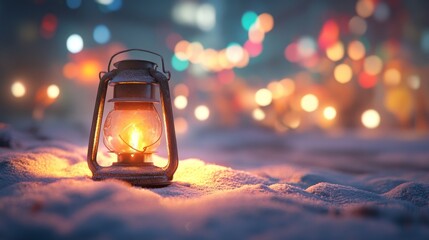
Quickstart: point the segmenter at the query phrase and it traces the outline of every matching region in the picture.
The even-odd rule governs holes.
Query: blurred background
[[[0,122],[19,127],[50,122],[59,125],[68,125],[88,136],[98,82],[98,72],[107,70],[108,59],[116,52],[128,48],[141,48],[160,53],[164,57],[166,68],[172,72],[170,83],[174,104],[176,130],[180,139],[202,129],[221,130],[255,129],[287,135],[292,132],[341,133],[347,131],[361,131],[382,134],[393,132],[408,132],[425,135],[429,129],[429,88],[428,84],[429,42],[429,0],[367,0],[347,1],[325,0],[264,1],[260,0],[232,1],[223,0],[155,1],[120,0],[21,0],[23,1],[0,1],[0,79]],[[143,54],[129,54],[121,58],[142,58],[161,64],[159,58]]]

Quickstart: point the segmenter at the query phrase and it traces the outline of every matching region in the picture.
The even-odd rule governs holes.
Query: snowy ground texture
[[[328,137],[321,134],[293,134],[280,136],[259,131],[238,130],[231,133],[213,132],[192,136],[202,140],[197,143],[182,141],[180,165],[172,185],[162,189],[141,189],[115,180],[100,182],[92,181],[86,163],[86,138],[81,144],[44,135],[20,132],[3,125],[0,130],[0,239],[176,239],[180,238],[241,239],[429,239],[429,142],[427,137],[404,136],[377,138],[354,135],[333,137]],[[108,162],[109,155],[101,155]]]

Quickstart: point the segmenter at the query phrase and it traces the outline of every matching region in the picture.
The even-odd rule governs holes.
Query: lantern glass
[[[151,102],[116,102],[114,105],[114,109],[107,115],[104,127],[104,144],[109,150],[118,154],[153,153],[159,145],[162,132],[162,124],[158,113],[153,103]]]

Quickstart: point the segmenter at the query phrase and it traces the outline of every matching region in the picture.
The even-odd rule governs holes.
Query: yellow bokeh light
[[[342,42],[339,41],[337,42],[328,48],[326,50],[326,54],[329,59],[333,61],[338,61],[343,58],[344,54],[344,47],[342,43]]]
[[[174,104],[177,109],[185,109],[188,103],[188,101],[186,97],[182,95],[177,96],[174,100]]]
[[[323,115],[325,119],[330,120],[336,119],[335,118],[337,114],[337,112],[335,108],[331,106],[327,106],[329,107],[325,107],[323,111]]]
[[[318,98],[315,95],[311,94],[305,94],[301,99],[301,103],[300,101],[301,107],[302,109],[307,112],[312,112],[316,110],[318,108],[319,102]]]
[[[366,18],[372,15],[374,11],[375,7],[373,2],[371,1],[373,0],[359,0],[356,4],[356,10],[357,14],[361,17]]]
[[[258,108],[254,109],[252,112],[252,116],[255,120],[260,121],[264,120],[266,116],[264,111]]]
[[[351,67],[348,65],[343,63],[336,66],[334,70],[334,76],[336,80],[340,83],[344,84],[350,81],[353,73]]]
[[[367,128],[372,129],[377,128],[380,124],[381,119],[379,113],[373,109],[369,109],[364,112],[361,117],[362,124]]]
[[[383,67],[383,63],[381,59],[377,56],[373,55],[368,57],[364,60],[364,68],[365,72],[371,75],[376,75],[380,73]]]
[[[200,105],[195,108],[194,114],[197,120],[202,121],[204,121],[208,119],[210,114],[210,112],[209,108],[205,105]]]
[[[385,94],[384,105],[388,111],[394,114],[400,120],[408,119],[411,118],[413,109],[414,109],[415,105],[413,93],[408,89],[403,86],[401,87],[397,87],[389,89]]]
[[[60,90],[58,86],[54,84],[53,84],[49,86],[48,85],[47,92],[47,96],[51,99],[56,99],[60,94]]]
[[[293,80],[288,78],[286,78],[280,81],[280,82],[283,86],[283,90],[285,91],[282,93],[286,96],[288,96],[294,92],[295,90],[295,84]]]
[[[365,48],[363,44],[359,41],[356,40],[349,43],[348,48],[348,56],[353,60],[358,60],[362,59],[365,55]]]
[[[272,93],[272,97],[273,99],[277,99],[283,97],[285,92],[284,86],[281,82],[273,81],[274,82],[270,82],[267,87],[271,92]]]
[[[12,95],[17,98],[23,97],[24,96],[26,92],[26,88],[24,84],[19,81],[17,81],[12,84],[11,89]]]
[[[255,102],[260,106],[268,106],[272,101],[272,94],[268,89],[264,88],[260,89],[255,93]]]
[[[384,83],[387,85],[391,86],[395,86],[399,84],[401,80],[401,74],[398,69],[394,68],[390,68],[385,71],[383,76],[384,78]]]
[[[204,50],[204,49],[201,43],[199,42],[194,42],[190,44],[189,44],[186,49],[186,57],[193,63],[199,63],[201,60],[201,56]],[[179,55],[176,52],[176,56],[180,59]]]
[[[354,33],[356,35],[362,35],[366,32],[367,28],[367,24],[365,20],[358,16],[354,16],[354,17],[350,19],[349,24],[349,26],[350,32]]]

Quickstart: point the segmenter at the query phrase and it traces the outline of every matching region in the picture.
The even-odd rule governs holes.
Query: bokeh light
[[[308,112],[312,112],[316,110],[318,108],[319,102],[318,98],[315,95],[311,94],[305,94],[301,99],[301,107],[304,111]]]
[[[26,93],[26,89],[25,85],[21,82],[19,81],[15,81],[11,86],[11,91],[13,96],[17,98],[19,98],[23,97]]]
[[[377,82],[377,76],[368,74],[366,72],[362,72],[359,74],[359,78],[358,81],[359,85],[363,88],[371,88],[375,86]]]
[[[256,22],[258,18],[258,16],[255,12],[251,11],[248,11],[244,13],[241,19],[241,21],[242,25],[245,30],[250,30],[250,29]]]
[[[379,2],[376,7],[374,13],[374,18],[379,21],[381,22],[385,21],[389,18],[390,14],[390,9],[386,2]]]
[[[187,97],[183,96],[184,95],[181,95],[177,96],[174,100],[174,104],[177,109],[185,109],[188,103]]]
[[[263,89],[259,89],[255,94],[255,102],[260,106],[268,106],[272,101],[272,92],[265,88],[261,88]]]
[[[48,98],[52,99],[56,99],[60,94],[60,90],[58,86],[54,84],[50,84],[52,85],[49,85],[46,92],[48,97]]]
[[[108,42],[110,39],[111,35],[110,31],[107,26],[103,25],[97,25],[94,29],[93,33],[93,37],[96,42],[100,44],[104,44]]]
[[[197,9],[196,14],[196,23],[199,28],[204,31],[209,31],[213,29],[216,23],[216,11],[212,4],[206,3],[200,5]]]
[[[248,33],[249,40],[255,43],[260,43],[264,40],[265,36],[265,32],[255,24],[250,29]]]
[[[356,4],[356,10],[357,14],[361,17],[366,18],[372,15],[374,11],[375,7],[373,1],[374,0],[358,0]]]
[[[316,51],[316,43],[314,39],[310,37],[301,37],[297,42],[297,47],[298,53],[302,58],[306,58],[312,56]]]
[[[349,28],[350,32],[354,34],[359,36],[364,34],[367,30],[367,25],[365,20],[357,16],[355,16],[351,18],[349,22]]]
[[[252,111],[252,116],[255,120],[260,121],[264,120],[266,116],[264,111],[259,108],[257,108]]]
[[[238,63],[243,58],[244,52],[243,54],[243,49],[239,44],[235,43],[231,44],[230,45],[226,50],[226,55],[228,60],[233,63]]]
[[[281,82],[275,81],[271,82],[270,82],[267,87],[270,91],[272,93],[272,97],[273,99],[277,99],[282,98],[285,92],[284,86]]]
[[[288,96],[292,94],[295,90],[295,84],[293,80],[288,78],[285,78],[280,81],[280,82],[283,86],[283,94],[284,96]]]
[[[69,52],[72,53],[78,53],[83,49],[84,45],[84,44],[83,40],[81,36],[77,34],[71,34],[67,39],[66,45]]]
[[[327,106],[329,107],[325,107],[323,111],[323,115],[325,119],[330,120],[336,119],[335,118],[337,114],[337,112],[335,108],[331,106]]]
[[[342,43],[342,42],[339,41],[327,48],[326,53],[327,57],[331,60],[334,61],[338,61],[342,59],[344,55],[344,47]]]
[[[258,17],[257,22],[258,25],[259,23],[259,27],[265,32],[268,32],[272,30],[274,26],[274,20],[271,14],[267,13],[263,13]]]
[[[420,88],[421,82],[420,77],[417,75],[412,75],[408,77],[407,80],[408,85],[411,89],[416,90]]]
[[[364,71],[371,75],[376,75],[380,73],[382,69],[383,65],[383,63],[381,59],[377,56],[374,55],[367,57],[364,62]]]
[[[197,120],[202,121],[204,121],[208,119],[210,114],[210,112],[209,108],[205,105],[200,105],[196,107],[194,111],[194,114]]]
[[[81,5],[82,0],[67,0],[66,2],[67,6],[71,9],[76,9],[80,7]]]
[[[255,57],[261,54],[263,47],[262,43],[256,43],[249,40],[247,41],[246,41],[244,45],[244,49],[248,52],[251,57]]]
[[[350,81],[352,78],[353,73],[351,67],[348,65],[343,63],[336,66],[334,70],[334,76],[336,80],[340,83],[344,84]]]
[[[369,109],[365,111],[364,111],[361,117],[361,121],[363,125],[367,128],[372,129],[377,128],[380,124],[381,119],[379,113],[373,109]]]
[[[46,38],[51,38],[54,34],[57,28],[58,22],[57,18],[55,15],[51,14],[47,14],[43,17],[41,25],[41,35]]]
[[[319,35],[318,42],[319,46],[321,49],[325,49],[331,46],[337,42],[338,42],[339,34],[339,28],[337,23],[333,20],[327,20],[323,25],[321,31]]]
[[[394,68],[390,68],[385,71],[383,76],[384,78],[384,83],[389,86],[395,86],[399,84],[401,80],[401,74],[398,69]]]
[[[172,57],[172,61],[171,63],[173,68],[177,71],[183,71],[187,69],[189,65],[189,62],[186,60],[182,60],[177,57],[177,55],[173,55]]]
[[[350,42],[348,46],[348,55],[350,58],[351,59],[356,61],[362,59],[365,55],[365,46],[359,41],[355,40],[355,41]]]

